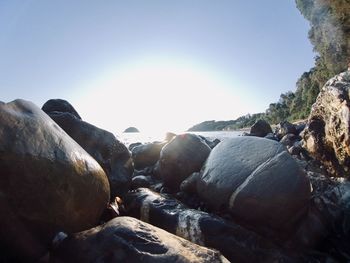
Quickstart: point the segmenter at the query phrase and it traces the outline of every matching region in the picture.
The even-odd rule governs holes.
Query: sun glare
[[[119,133],[129,126],[136,126],[141,132],[152,133],[162,133],[167,131],[180,132],[201,121],[222,118],[230,119],[234,118],[235,113],[239,114],[249,107],[240,104],[240,99],[229,91],[229,83],[225,82],[222,77],[217,76],[210,71],[193,64],[181,62],[175,60],[171,62],[167,61],[149,62],[131,64],[121,69],[112,70],[84,86],[84,95],[79,101],[79,110],[85,114],[85,119],[103,128]]]

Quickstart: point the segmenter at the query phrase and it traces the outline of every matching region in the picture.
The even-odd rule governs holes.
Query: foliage
[[[275,124],[285,120],[294,121],[294,120],[307,118],[314,102],[321,88],[329,78],[347,69],[350,61],[350,0],[295,0],[297,7],[301,13],[310,23],[309,38],[314,47],[314,51],[318,54],[315,59],[315,66],[307,72],[303,73],[296,83],[296,88],[295,92],[288,92],[280,95],[279,101],[275,103],[271,103],[265,113],[261,113],[242,116],[235,120],[226,122],[213,122],[200,124],[210,130],[237,129],[250,126],[258,119],[264,119],[271,123]]]
[[[315,59],[315,66],[308,72],[303,73],[296,83],[296,90],[293,94],[291,91],[281,95],[279,103],[271,103],[266,112],[268,119],[271,123],[277,123],[285,119],[292,121],[299,119],[303,119],[307,117],[316,98],[321,88],[329,78],[341,72],[346,70],[350,61],[350,0],[296,0],[296,4],[301,13],[310,23],[311,28],[309,32],[309,38],[314,47],[314,51],[318,53]]]
[[[321,64],[330,73],[327,75],[334,75],[346,69],[350,56],[350,15],[350,0],[296,0],[297,7],[305,18],[310,21],[311,28],[309,32],[309,39],[314,46],[314,50],[320,55],[319,58]]]
[[[214,131],[229,130],[233,130],[240,129],[246,127],[251,126],[259,119],[264,119],[266,114],[262,113],[258,113],[256,114],[251,114],[253,115],[248,114],[240,117],[235,120],[225,121],[205,121],[196,125],[187,130],[190,131]]]
[[[224,130],[226,127],[227,126],[234,124],[235,121],[231,120],[232,121],[215,121],[213,120],[209,121],[205,121],[196,125],[187,130],[190,131],[217,131]]]

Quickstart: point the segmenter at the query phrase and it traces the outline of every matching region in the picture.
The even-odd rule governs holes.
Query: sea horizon
[[[127,146],[131,145],[130,144],[139,142],[142,143],[149,143],[157,141],[164,141],[166,136],[166,132],[153,133],[147,132],[125,132],[116,134],[116,137]],[[242,130],[231,130],[229,131],[186,131],[175,133],[176,134],[183,134],[187,133],[194,134],[206,137],[210,140],[216,140],[214,139],[224,140],[228,138],[236,137],[242,135],[244,131]]]

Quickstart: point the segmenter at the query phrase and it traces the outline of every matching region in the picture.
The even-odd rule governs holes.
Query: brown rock
[[[89,228],[95,225],[106,206],[109,199],[109,185],[106,175],[98,163],[41,110],[32,103],[20,99],[7,104],[0,102],[0,169],[1,173],[0,182],[0,245],[7,248],[6,253],[26,261],[36,260],[42,254],[45,247],[57,231],[75,232]]]
[[[123,196],[128,190],[130,186],[133,169],[130,153],[125,145],[116,139],[116,137],[111,133],[79,119],[70,113],[60,112],[53,112],[48,115],[82,147],[99,163],[104,170],[109,180],[111,196],[112,200],[116,196]]]
[[[199,246],[151,225],[130,217],[117,217],[104,225],[82,232],[73,235],[63,241],[54,254],[50,262],[98,262],[110,263],[119,262],[141,262],[148,263],[169,262],[186,263],[188,262],[209,263],[230,262],[217,251]]]
[[[315,103],[312,108],[307,125],[303,133],[303,145],[315,159],[319,160],[325,167],[330,174],[337,176],[346,176],[349,174],[350,162],[350,104],[349,96],[350,88],[350,72],[344,72],[329,80],[322,89]]]

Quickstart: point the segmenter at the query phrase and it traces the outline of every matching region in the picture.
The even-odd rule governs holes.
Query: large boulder
[[[65,131],[99,163],[106,173],[109,180],[111,195],[112,200],[116,196],[123,196],[129,189],[131,182],[131,177],[133,170],[132,162],[129,150],[127,148],[124,144],[117,140],[115,136],[111,133],[79,119],[67,112],[56,112],[58,111],[49,113],[49,116]]]
[[[160,156],[160,152],[165,143],[155,142],[153,143],[142,144],[132,148],[131,153],[132,151],[132,157],[134,164],[135,169],[139,170],[147,167],[152,166],[158,161]]]
[[[308,204],[310,196],[310,184],[304,173],[286,150],[284,146],[278,142],[258,137],[238,137],[223,141],[213,149],[206,162],[202,170],[201,176],[197,183],[197,191],[202,200],[204,200],[208,206],[215,210],[226,209],[235,217],[253,225],[262,226],[268,226],[277,229],[282,228],[292,220],[303,213]]]
[[[177,191],[182,181],[192,174],[194,172],[198,172],[207,158],[211,150],[211,149],[199,136],[192,134],[181,134],[183,135],[178,135],[162,148],[160,155],[159,165],[158,167],[160,176],[163,181],[165,186],[170,188]]]
[[[36,261],[57,231],[77,232],[89,228],[97,224],[99,219],[109,200],[109,187],[108,180],[101,166],[83,149],[73,140],[53,121],[41,110],[31,102],[21,100],[17,100],[6,104],[0,101],[0,215],[0,245],[2,249],[6,248],[2,253],[7,253],[23,261]]]
[[[102,262],[106,263],[123,262],[141,262],[158,263],[173,262],[184,263],[195,262],[199,263],[206,262],[211,263],[230,262],[217,251],[199,246],[151,225],[130,217],[117,217],[104,225],[82,232],[74,234],[63,241],[54,252],[52,258],[50,258],[51,262]]]
[[[329,173],[335,176],[348,176],[350,171],[350,101],[349,97],[350,87],[350,72],[348,71],[336,76],[328,81],[322,89],[319,94],[309,116],[307,126],[303,133],[304,146],[314,158],[318,160],[322,163]]]
[[[264,137],[270,133],[272,133],[272,130],[270,124],[266,121],[262,119],[258,119],[251,127],[250,130],[250,134],[254,136],[260,137]]]
[[[125,201],[125,206],[128,214],[177,235],[199,245],[214,248],[218,250],[228,259],[232,262],[289,262],[288,258],[281,249],[266,239],[257,234],[227,220],[225,220],[215,215],[194,209],[190,209],[183,204],[168,195],[162,195],[145,188],[140,188],[135,191],[130,191],[127,195]]]
[[[80,115],[78,113],[74,108],[68,101],[61,99],[50,99],[42,106],[42,110],[46,113],[48,114],[56,111],[59,112],[65,112],[73,114],[73,115],[79,119],[81,119]]]

